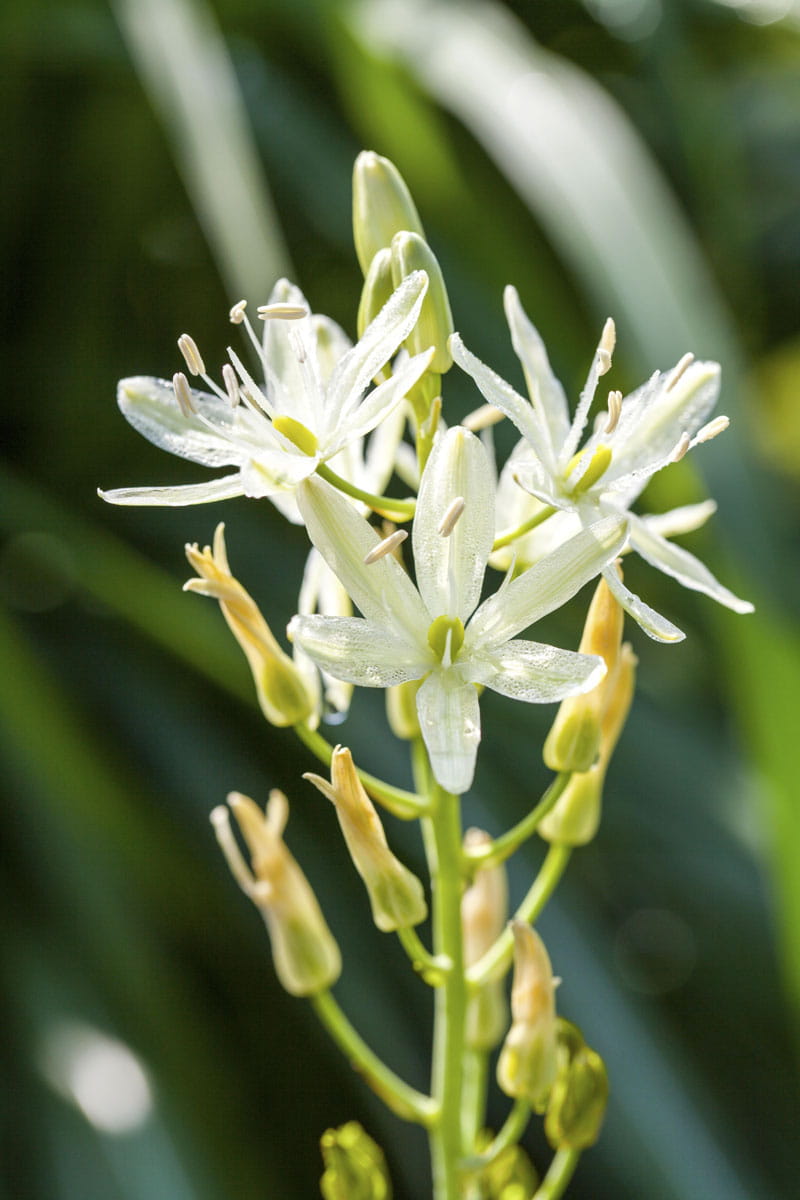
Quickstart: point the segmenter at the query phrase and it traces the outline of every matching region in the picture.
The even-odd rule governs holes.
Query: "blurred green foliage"
[[[637,643],[641,688],[610,777],[601,836],[578,855],[542,926],[563,984],[558,1002],[608,1062],[613,1097],[605,1133],[577,1171],[571,1197],[730,1200],[796,1196],[800,974],[800,812],[795,775],[800,667],[796,411],[800,33],[793,18],[758,24],[770,6],[695,0],[591,0],[549,4],[387,6],[233,0],[215,10],[163,2],[230,72],[233,109],[204,96],[200,110],[233,123],[248,169],[214,180],[218,160],[189,163],[186,131],[166,84],[191,65],[177,34],[147,71],[124,15],[136,2],[9,0],[0,13],[4,185],[0,224],[6,304],[0,574],[0,742],[4,761],[2,1195],[17,1200],[258,1200],[318,1195],[320,1132],[355,1117],[385,1149],[398,1200],[427,1194],[424,1139],[387,1116],[317,1029],[309,1006],[283,995],[274,978],[260,921],[225,875],[206,817],[231,787],[263,799],[277,785],[294,801],[288,839],[315,886],[346,956],[339,998],[361,1030],[416,1086],[424,1086],[430,999],[393,943],[367,928],[366,900],[335,834],[331,808],[298,777],[310,762],[290,734],[263,727],[244,666],[212,605],[182,593],[184,541],[206,542],[224,517],[234,566],[278,630],[293,613],[304,539],[268,506],[236,502],[206,510],[110,510],[95,497],[95,487],[196,480],[197,468],[157,453],[122,422],[113,400],[119,376],[176,370],[175,338],[188,327],[211,359],[223,356],[233,288],[270,290],[272,264],[287,262],[312,303],[353,332],[360,280],[348,226],[350,165],[362,145],[393,157],[408,181],[449,284],[457,328],[503,374],[515,369],[499,306],[501,285],[513,280],[574,391],[609,310],[620,330],[615,386],[632,385],[688,348],[721,359],[732,432],[693,458],[720,502],[719,516],[692,543],[759,612],[739,619],[635,563],[629,577],[689,632],[678,648]],[[75,1028],[92,1029],[126,1044],[146,1066],[155,1106],[134,1132],[104,1133],[65,1095],[69,1073],[55,1052]],[[551,715],[486,697],[485,746],[466,818],[497,833],[524,813],[547,773],[517,749],[540,744]],[[359,695],[344,735],[363,766],[405,785],[408,769],[373,695]],[[548,107],[493,104],[510,62],[550,87]],[[685,464],[650,489],[653,509],[703,496],[706,484]],[[445,400],[457,415],[476,405],[466,380],[452,374]],[[412,829],[391,826],[395,845],[413,867],[422,857]],[[253,233],[243,250],[225,227],[245,206]],[[578,611],[551,620],[553,638],[576,640]],[[511,872],[518,895],[541,852],[535,845]],[[240,195],[261,178],[273,197]],[[573,140],[553,139],[569,112]],[[536,1162],[547,1152],[534,1135],[527,1146]]]

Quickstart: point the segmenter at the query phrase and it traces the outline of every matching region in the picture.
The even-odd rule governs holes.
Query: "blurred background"
[[[6,792],[2,873],[2,1196],[17,1200],[298,1200],[317,1195],[323,1129],[356,1117],[386,1149],[398,1200],[429,1194],[425,1138],[387,1115],[316,1026],[310,1008],[279,990],[260,918],[234,887],[214,843],[206,814],[234,787],[263,801],[273,785],[293,801],[287,840],[312,880],[346,957],[338,998],[362,1031],[410,1081],[425,1087],[430,998],[395,944],[369,928],[365,896],[339,843],[330,806],[298,776],[314,766],[290,734],[263,725],[244,664],[214,605],[182,592],[185,541],[207,542],[224,518],[232,564],[277,631],[293,613],[305,543],[268,505],[242,502],[180,510],[107,508],[95,488],[195,481],[208,473],[154,449],[125,425],[113,398],[118,377],[178,370],[177,335],[190,330],[212,363],[223,359],[231,301],[265,302],[274,279],[285,272],[353,335],[360,282],[350,231],[350,169],[363,146],[390,156],[407,178],[448,282],[457,326],[475,352],[520,384],[501,310],[502,285],[515,282],[571,395],[580,387],[605,316],[614,314],[619,335],[612,386],[628,389],[687,350],[721,361],[731,431],[655,481],[646,499],[654,512],[714,494],[720,512],[686,543],[758,611],[739,618],[632,560],[630,583],[688,632],[681,646],[661,647],[630,630],[641,663],[638,699],[610,773],[602,832],[574,861],[541,926],[563,984],[558,1003],[608,1061],[613,1098],[601,1143],[584,1156],[569,1195],[576,1200],[746,1200],[798,1196],[800,957],[800,808],[797,791],[800,422],[795,414],[800,353],[796,284],[800,262],[800,7],[795,0],[570,0],[557,3],[253,0],[8,0],[0,12],[5,392],[0,513],[0,734]],[[553,715],[486,696],[485,744],[466,819],[498,833],[526,811],[548,781],[537,750]],[[360,694],[346,728],[332,731],[366,768],[406,785],[405,751],[390,740],[378,695]],[[445,379],[451,421],[479,403],[467,379]],[[512,895],[518,900],[543,853],[534,843],[512,865]],[[390,840],[412,866],[421,863],[415,829],[390,821]],[[575,644],[583,601],[540,632]],[[534,1130],[525,1143],[541,1165],[548,1154]]]

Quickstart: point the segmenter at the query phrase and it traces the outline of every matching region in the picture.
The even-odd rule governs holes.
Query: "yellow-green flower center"
[[[273,418],[272,424],[274,429],[285,437],[307,456],[314,456],[318,449],[318,440],[314,434],[300,422],[289,416],[280,415]]]
[[[443,615],[435,619],[429,627],[427,638],[432,650],[439,660],[444,661],[447,654],[448,660],[445,665],[455,660],[464,642],[464,626],[460,618]]]
[[[586,469],[570,490],[574,496],[585,493],[598,481],[608,468],[612,459],[612,450],[610,446],[601,443],[596,448]],[[564,472],[564,477],[567,482],[586,453],[585,449],[578,452],[571,460]]]

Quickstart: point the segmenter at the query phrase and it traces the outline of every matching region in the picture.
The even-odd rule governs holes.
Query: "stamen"
[[[197,412],[192,398],[186,375],[181,372],[177,372],[173,377],[173,383],[174,393],[182,414],[185,417],[189,417]]]
[[[463,427],[472,432],[478,432],[500,422],[506,416],[501,410],[490,404],[484,404],[466,416],[461,423]]]
[[[442,518],[437,528],[437,533],[443,537],[449,537],[465,508],[465,501],[463,497],[456,497],[451,503]]]
[[[183,356],[190,373],[197,376],[206,374],[205,366],[196,343],[190,335],[186,334],[182,334],[179,338],[177,344],[180,351]]]
[[[616,330],[614,320],[609,317],[605,323],[597,351],[598,363],[598,374],[602,376],[608,372],[612,363],[612,356],[616,341]]]
[[[247,301],[243,299],[238,302],[230,309],[229,318],[230,322],[237,325],[242,323],[245,319],[245,310],[247,305]]]
[[[618,424],[621,413],[622,403],[622,392],[618,390],[614,390],[609,393],[608,398],[608,419],[604,429],[606,435],[613,433]]]
[[[276,319],[289,320],[298,320],[308,316],[308,311],[305,307],[283,303],[275,303],[257,307],[257,316],[262,320]]]
[[[227,395],[232,408],[238,407],[240,399],[240,392],[239,381],[235,371],[230,363],[225,363],[222,368],[222,375]]]
[[[687,369],[694,361],[694,354],[688,351],[678,362],[673,369],[666,384],[666,391],[672,390],[676,385]]]
[[[670,461],[674,463],[679,462],[685,456],[691,445],[691,439],[688,433],[684,431],[671,456]]]
[[[730,421],[728,417],[724,415],[720,415],[702,427],[695,436],[694,443],[703,443],[711,440],[723,432],[729,427]]]
[[[394,551],[408,536],[407,530],[397,530],[376,544],[370,552],[364,557],[363,561],[365,565],[370,565]]]

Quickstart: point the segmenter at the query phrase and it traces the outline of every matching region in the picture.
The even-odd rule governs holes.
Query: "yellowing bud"
[[[224,524],[218,524],[215,534],[213,550],[207,546],[201,551],[196,544],[186,547],[187,560],[200,576],[188,581],[183,588],[218,600],[225,620],[245,653],[253,675],[262,712],[271,724],[282,727],[297,724],[307,719],[315,709],[315,700],[293,660],[282,650],[255,603],[244,588],[230,573],[224,538]]]
[[[461,915],[465,967],[471,967],[492,947],[505,928],[508,912],[507,884],[505,867],[501,864],[477,870],[473,882],[464,892],[461,903]],[[466,1016],[466,1044],[471,1049],[489,1051],[499,1043],[507,1026],[507,1010],[503,978],[498,978],[484,984],[469,998]],[[464,851],[474,850],[491,843],[491,837],[481,829],[469,829],[464,838]]]
[[[397,232],[407,230],[424,236],[423,228],[415,205],[408,188],[398,170],[390,160],[370,151],[363,151],[356,159],[353,175],[353,227],[356,252],[362,272],[366,278],[374,257],[381,250],[390,246],[392,239]]]
[[[545,1133],[550,1144],[554,1149],[583,1150],[594,1144],[598,1137],[606,1109],[609,1089],[606,1069],[601,1057],[587,1046],[576,1027],[565,1021],[558,1020],[558,1073],[550,1095],[545,1122]]]
[[[399,861],[389,848],[381,821],[359,779],[349,749],[337,745],[333,753],[331,765],[331,782],[313,774],[305,775],[335,806],[339,823],[352,859],[366,886],[376,927],[385,932],[417,925],[427,917],[427,906],[421,881]]]
[[[392,240],[391,247],[392,274],[394,286],[398,287],[403,280],[416,270],[422,270],[427,273],[429,282],[418,321],[405,343],[410,353],[415,354],[434,346],[436,351],[430,365],[430,372],[442,374],[449,370],[453,361],[448,345],[448,340],[454,331],[453,320],[446,288],[438,261],[423,237],[413,232],[403,231],[397,233]]]
[[[320,1144],[325,1170],[319,1186],[324,1200],[391,1200],[392,1191],[383,1152],[356,1121],[352,1121],[336,1129],[329,1129],[323,1134]]]
[[[250,853],[251,867],[247,866],[232,831],[228,808],[220,806],[213,810],[211,818],[219,844],[239,885],[261,911],[269,932],[275,969],[283,986],[291,995],[306,996],[330,988],[341,972],[341,960],[337,944],[329,930],[307,879],[285,844],[282,835],[288,814],[288,802],[282,793],[273,790],[265,813],[248,797],[233,792],[229,795],[228,802]]]
[[[386,709],[388,722],[393,733],[398,739],[411,740],[421,735],[416,704],[416,698],[421,680],[411,680],[398,685],[391,686],[386,691]]]
[[[608,682],[618,659],[624,621],[624,612],[606,584],[605,580],[601,578],[595,591],[587,616],[579,649],[582,654],[603,656],[607,669],[607,674],[594,689],[587,693],[565,699],[562,703],[544,745],[543,755],[546,766],[555,771],[588,771],[596,760],[600,749],[602,714],[606,703]]]
[[[555,1004],[555,985],[550,960],[540,936],[526,922],[514,921],[512,927],[514,938],[514,978],[511,996],[512,1024],[500,1053],[497,1066],[497,1077],[500,1088],[508,1096],[525,1100],[535,1111],[542,1112],[556,1075],[557,1059]]]

